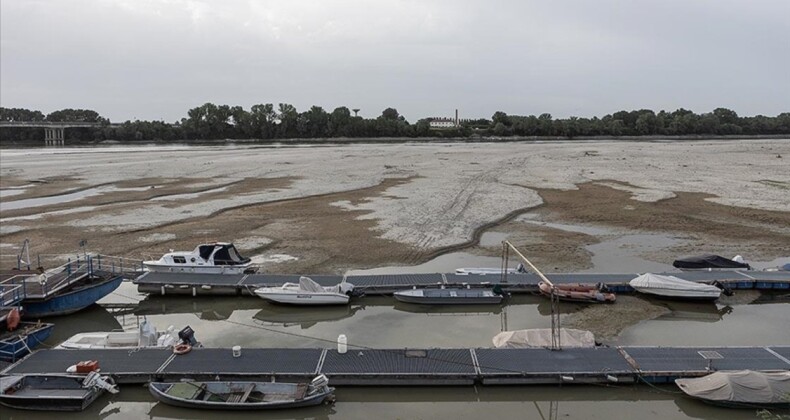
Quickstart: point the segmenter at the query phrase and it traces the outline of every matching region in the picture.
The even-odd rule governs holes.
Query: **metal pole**
[[[528,264],[541,279],[551,287],[551,316],[552,350],[561,350],[560,328],[560,315],[559,298],[556,292],[555,285],[534,265],[508,241],[503,241],[503,244],[512,249],[522,260]]]

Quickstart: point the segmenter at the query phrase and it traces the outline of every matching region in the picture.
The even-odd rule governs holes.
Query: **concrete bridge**
[[[102,123],[84,122],[56,122],[34,121],[0,121],[0,128],[6,127],[13,128],[44,128],[45,132],[45,136],[44,140],[46,146],[63,146],[65,143],[65,129],[70,128],[83,128],[98,127]]]

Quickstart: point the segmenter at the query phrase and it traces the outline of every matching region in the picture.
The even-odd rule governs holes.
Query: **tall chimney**
[[[458,113],[458,109],[456,109],[455,112],[455,125],[458,126],[459,124]]]

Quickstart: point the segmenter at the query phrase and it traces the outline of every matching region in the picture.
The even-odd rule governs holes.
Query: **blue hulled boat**
[[[20,322],[15,331],[7,331],[0,334],[0,360],[11,362],[15,362],[23,357],[45,340],[51,335],[54,324],[37,322]]]
[[[90,306],[119,287],[123,280],[123,275],[100,275],[92,274],[72,283],[69,287],[34,297],[29,292],[23,302],[25,318],[37,318],[70,314]]]

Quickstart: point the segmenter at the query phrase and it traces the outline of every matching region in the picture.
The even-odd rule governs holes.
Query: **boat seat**
[[[253,391],[255,389],[255,385],[256,384],[252,383],[245,388],[245,391],[239,402],[246,402],[250,395]]]
[[[229,395],[226,399],[226,403],[240,403],[243,395],[238,393],[234,393]]]

